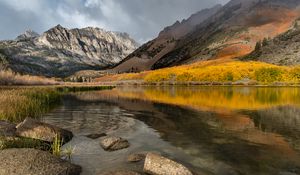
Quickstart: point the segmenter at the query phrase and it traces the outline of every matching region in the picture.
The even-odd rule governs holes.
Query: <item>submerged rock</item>
[[[73,136],[72,132],[65,130],[61,128],[56,127],[49,124],[43,123],[34,119],[30,118],[26,118],[23,122],[17,125],[17,129],[16,133],[18,136],[30,138],[37,139],[48,142],[53,142],[56,136],[59,136],[65,142],[67,142],[71,140]]]
[[[147,154],[150,153],[151,153],[155,154],[160,155],[160,153],[155,151],[149,151],[151,152],[147,151],[143,151],[143,152],[134,153],[129,155],[127,158],[127,162],[137,162],[144,161],[145,159]]]
[[[91,134],[85,136],[91,139],[96,139],[107,136],[105,133],[100,133],[102,134]]]
[[[10,136],[8,137],[15,136],[16,134],[16,125],[12,123],[10,123],[6,121],[0,120],[0,136]]]
[[[145,159],[147,153],[134,153],[136,154],[131,154],[127,157],[127,161],[130,162],[139,162]]]
[[[126,148],[128,148],[130,145],[128,141],[120,137],[110,136],[108,136],[101,140],[100,144],[103,149],[107,151],[114,151]]]
[[[34,149],[7,149],[0,151],[0,174],[6,175],[18,175],[22,174],[27,175],[31,175],[35,174],[42,175],[79,175],[81,172],[81,166],[74,165],[53,155],[48,152],[38,150]]]
[[[140,175],[142,174],[132,171],[128,171],[124,170],[126,171],[118,171],[108,172],[100,174],[98,175]]]
[[[189,169],[182,165],[174,161],[164,157],[157,154],[152,153],[148,153],[146,156],[146,157],[144,165],[144,172],[153,175],[193,175],[191,171]]]

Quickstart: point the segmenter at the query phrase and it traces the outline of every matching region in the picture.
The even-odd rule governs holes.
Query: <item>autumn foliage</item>
[[[193,64],[189,65],[180,66],[145,72],[139,73],[123,74],[114,76],[114,81],[129,81],[138,80],[142,81],[147,84],[167,83],[180,84],[194,83],[207,84],[211,84],[215,83],[224,84],[230,83],[235,84],[264,84],[283,83],[296,84],[300,83],[300,66],[292,67],[272,65],[267,63],[251,61],[247,62],[240,61],[224,60],[215,60],[213,61],[206,61]],[[109,80],[109,77],[105,77],[104,79]],[[102,78],[97,81],[103,80]]]

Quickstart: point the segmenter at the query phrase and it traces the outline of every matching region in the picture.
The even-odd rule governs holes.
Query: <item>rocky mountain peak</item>
[[[20,38],[26,38],[26,39],[8,42],[2,42],[4,52],[10,59],[10,68],[15,71],[27,74],[50,76],[68,76],[80,70],[95,69],[101,69],[112,66],[121,61],[138,47],[138,44],[126,33],[107,31],[103,29],[95,27],[91,27],[70,29],[58,25],[37,36],[34,32],[26,32]]]
[[[17,37],[16,40],[21,40],[33,38],[39,37],[40,35],[36,32],[30,29],[26,31],[22,34]]]
[[[55,26],[54,27],[49,29],[47,32],[52,31],[62,31],[67,29],[65,28],[59,24]]]
[[[126,55],[134,51],[134,49],[138,46],[136,42],[127,35],[121,35],[116,32],[107,31],[103,29],[92,27],[88,27],[81,29],[69,29],[65,28],[58,24],[57,26],[43,33],[41,37],[39,37],[37,44],[47,45],[49,47],[67,50],[71,52],[74,52],[80,55],[88,56],[90,58],[94,58],[99,59],[105,55],[115,54],[118,53],[123,53],[122,57],[112,59],[111,62],[114,63],[121,61],[121,58]]]

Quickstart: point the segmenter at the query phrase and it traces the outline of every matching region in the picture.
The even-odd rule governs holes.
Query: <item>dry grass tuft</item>
[[[42,77],[37,76],[21,75],[15,73],[9,70],[3,71],[4,70],[0,70],[0,85],[56,85],[60,83],[53,79]]]

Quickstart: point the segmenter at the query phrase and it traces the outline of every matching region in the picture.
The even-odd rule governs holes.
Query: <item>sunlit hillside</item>
[[[122,74],[102,77],[97,79],[97,81],[104,82],[118,81],[121,82],[128,81],[126,82],[135,81],[139,81],[143,83],[150,84],[159,84],[163,83],[174,84],[221,84],[242,84],[251,85],[260,84],[267,85],[277,83],[285,83],[298,84],[300,81],[300,66],[291,67],[283,66],[279,66],[261,62],[253,62],[255,61],[246,62],[230,60],[217,60],[201,62],[188,65],[174,67],[151,71],[148,71],[140,73],[136,73]]]

